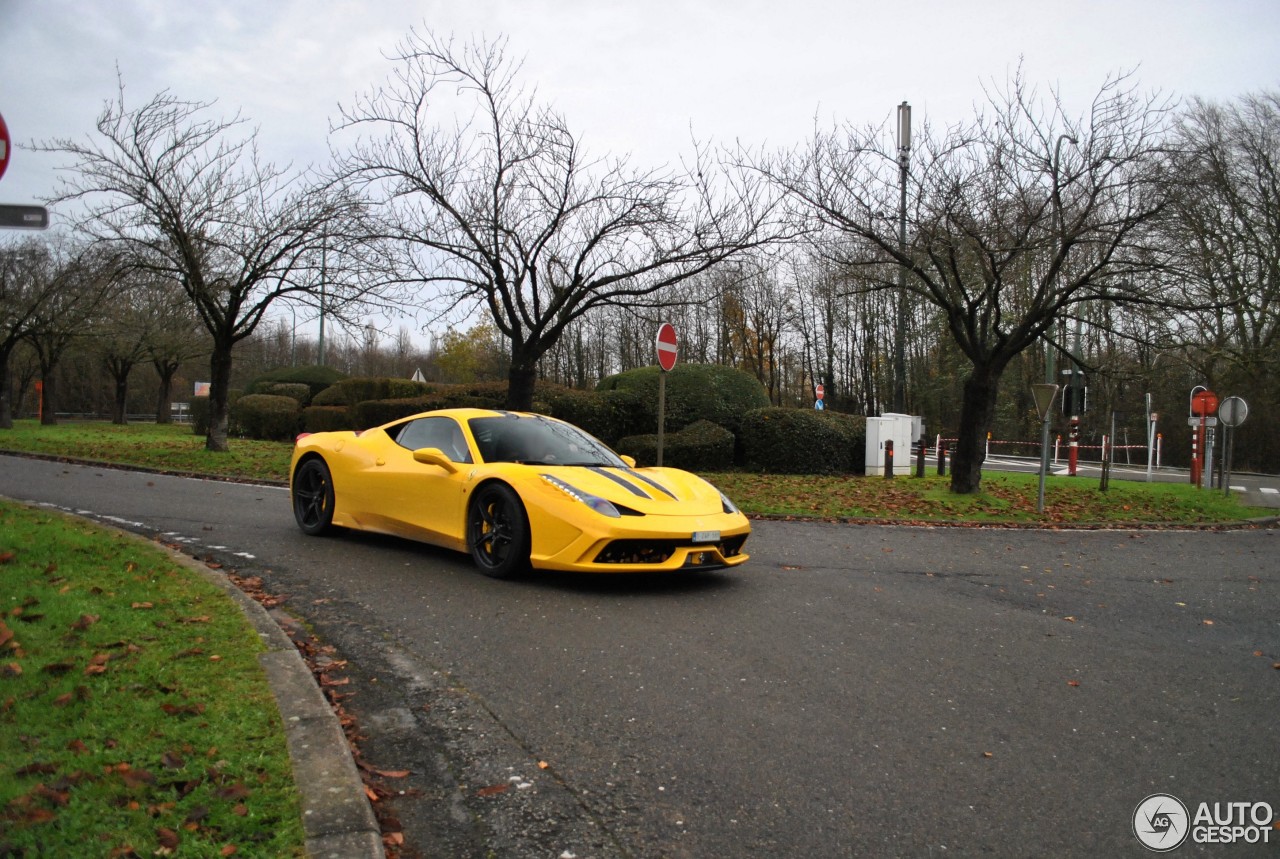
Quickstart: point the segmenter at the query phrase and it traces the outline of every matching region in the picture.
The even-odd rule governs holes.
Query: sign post
[[[1203,488],[1203,476],[1206,463],[1211,464],[1210,453],[1206,446],[1206,430],[1216,424],[1216,418],[1212,417],[1218,408],[1218,397],[1204,386],[1198,385],[1191,390],[1189,424],[1193,429],[1193,450],[1190,481],[1199,488]]]
[[[1248,414],[1247,402],[1243,398],[1236,396],[1230,396],[1223,400],[1219,407],[1219,416],[1221,421],[1226,428],[1224,450],[1224,469],[1222,483],[1224,497],[1230,495],[1230,477],[1233,452],[1234,430],[1244,422]]]
[[[815,386],[815,403],[814,408],[819,411],[824,410],[825,407],[824,403],[825,387],[820,383]]]
[[[1048,417],[1059,388],[1058,384],[1046,383],[1032,385],[1034,399],[1042,425],[1042,446],[1039,473],[1037,505],[1037,512],[1043,513],[1045,508],[1045,486],[1048,463],[1049,440],[1050,430]]]
[[[656,464],[660,468],[663,464],[663,451],[665,420],[665,382],[667,373],[673,369],[676,363],[678,342],[676,332],[672,325],[664,322],[659,325],[655,340],[655,348],[660,370],[659,378],[658,419]]]

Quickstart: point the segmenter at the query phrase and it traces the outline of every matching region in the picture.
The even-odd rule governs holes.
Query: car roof
[[[394,426],[412,420],[428,417],[450,417],[464,423],[472,418],[483,417],[500,417],[505,416],[519,418],[558,420],[549,416],[531,412],[524,412],[494,409],[467,407],[465,408],[448,408],[423,412],[403,417],[387,423],[383,427]]]

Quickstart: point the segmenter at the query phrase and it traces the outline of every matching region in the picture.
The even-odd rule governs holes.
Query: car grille
[[[680,548],[692,549],[685,566],[694,567],[705,567],[715,564],[709,556],[713,547],[724,559],[732,558],[741,553],[747,535],[743,534],[727,538],[716,544],[691,544],[684,541],[628,539],[611,541],[596,557],[593,563],[604,564],[659,564],[665,562]]]

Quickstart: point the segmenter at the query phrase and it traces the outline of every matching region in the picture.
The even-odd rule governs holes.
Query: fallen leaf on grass
[[[131,608],[136,609],[149,609],[154,608],[154,604],[150,602],[134,602],[131,604]]]

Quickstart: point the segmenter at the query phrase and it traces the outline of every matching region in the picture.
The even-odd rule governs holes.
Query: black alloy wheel
[[[295,472],[292,485],[292,496],[294,515],[300,529],[308,535],[317,536],[329,530],[332,524],[334,503],[334,491],[330,472],[323,459],[311,458],[302,463]]]
[[[527,519],[521,500],[511,488],[502,483],[492,483],[484,486],[476,492],[471,501],[468,512],[467,540],[473,559],[483,573],[494,578],[509,578],[527,570],[529,565],[529,533]]]

